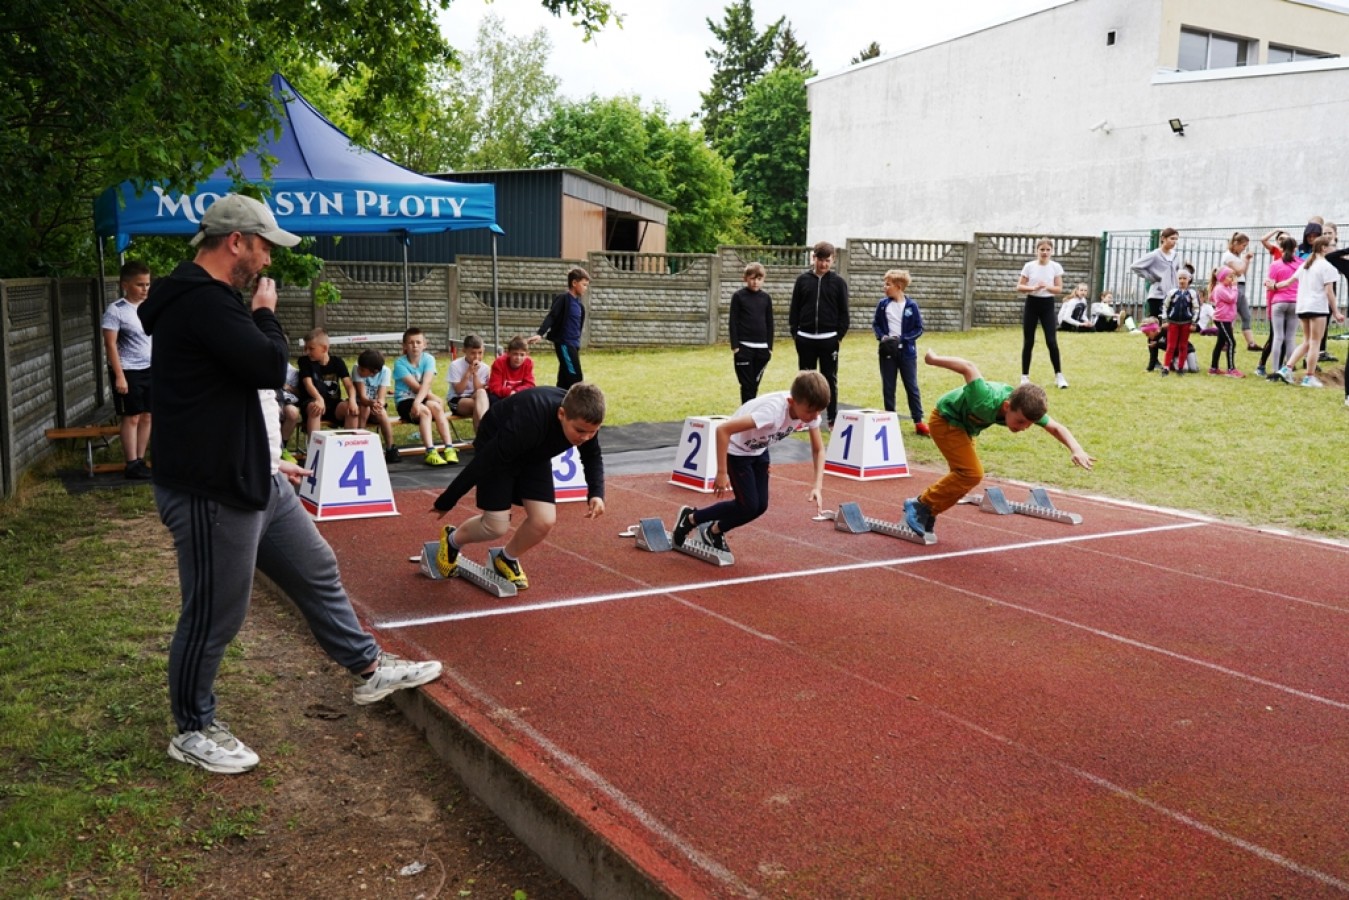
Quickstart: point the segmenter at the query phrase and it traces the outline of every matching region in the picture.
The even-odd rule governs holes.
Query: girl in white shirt
[[[1063,267],[1051,259],[1053,245],[1049,238],[1041,238],[1037,243],[1037,259],[1028,262],[1022,269],[1017,290],[1026,297],[1023,316],[1022,383],[1030,383],[1029,372],[1033,351],[1037,324],[1044,330],[1046,343],[1055,375],[1055,382],[1059,388],[1067,388],[1068,384],[1061,371],[1060,355],[1056,337],[1056,318],[1055,299],[1063,290]]]
[[[1289,278],[1279,282],[1269,281],[1266,286],[1276,290],[1285,287],[1293,280],[1298,281],[1297,315],[1302,325],[1303,340],[1278,372],[1279,377],[1289,384],[1293,384],[1295,366],[1305,356],[1307,363],[1307,374],[1301,381],[1302,386],[1318,388],[1324,385],[1316,376],[1321,338],[1325,331],[1328,319],[1333,315],[1338,323],[1346,318],[1337,308],[1335,290],[1340,275],[1325,259],[1325,255],[1332,245],[1331,239],[1324,235],[1314,240],[1312,253],[1305,261],[1302,267]]]

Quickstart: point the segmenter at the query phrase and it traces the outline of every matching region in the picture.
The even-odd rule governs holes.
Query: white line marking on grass
[[[822,567],[810,569],[654,587],[531,604],[504,606],[430,616],[374,622],[379,628],[392,629],[415,627],[496,616],[511,615],[720,588],[891,567],[1034,548],[1141,535],[1198,527],[1201,523],[1185,522],[1126,530],[1013,543],[995,546]]]

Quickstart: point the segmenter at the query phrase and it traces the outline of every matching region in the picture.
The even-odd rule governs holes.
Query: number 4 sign
[[[397,515],[379,436],[364,430],[318,431],[311,434],[304,466],[313,473],[302,480],[299,489],[299,500],[311,517],[321,521],[340,519]]]
[[[840,411],[830,438],[826,453],[825,469],[827,473],[856,480],[908,477],[909,473],[902,439],[895,413],[874,410]]]

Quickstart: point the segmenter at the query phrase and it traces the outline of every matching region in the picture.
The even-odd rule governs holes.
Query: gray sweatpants
[[[280,473],[274,475],[270,502],[265,510],[240,509],[155,484],[154,491],[159,516],[174,538],[183,602],[169,657],[169,693],[173,716],[181,732],[200,730],[214,721],[216,702],[212,686],[228,645],[242,627],[250,602],[255,568],[271,578],[297,605],[322,649],[335,661],[354,673],[363,671],[378,657],[379,649],[373,637],[360,626],[340,579],[336,557],[300,504],[290,483]]]

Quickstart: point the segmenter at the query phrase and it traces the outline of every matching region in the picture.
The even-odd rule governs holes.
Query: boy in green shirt
[[[924,357],[926,364],[951,370],[964,376],[965,385],[942,396],[928,421],[932,439],[947,461],[951,471],[916,497],[904,501],[904,523],[919,534],[934,530],[936,516],[953,506],[982,480],[983,469],[974,446],[974,437],[992,425],[1003,425],[1013,432],[1024,431],[1033,424],[1041,426],[1071,451],[1072,464],[1090,470],[1094,461],[1078,443],[1066,426],[1052,420],[1047,413],[1047,396],[1040,386],[1028,382],[1015,388],[1007,384],[984,381],[976,365],[962,358],[939,356],[929,349]]]

